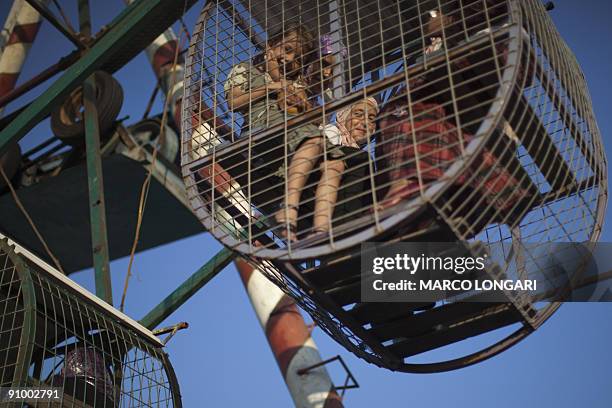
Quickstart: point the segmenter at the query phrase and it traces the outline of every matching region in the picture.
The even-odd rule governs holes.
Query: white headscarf
[[[340,135],[340,144],[344,146],[359,147],[358,143],[354,140],[350,132],[348,122],[350,119],[352,109],[361,102],[356,102],[358,103],[353,104],[346,108],[339,110],[336,114],[336,127],[338,128]],[[379,111],[378,104],[375,98],[371,97],[368,97],[363,100],[374,109],[375,114],[378,114]]]

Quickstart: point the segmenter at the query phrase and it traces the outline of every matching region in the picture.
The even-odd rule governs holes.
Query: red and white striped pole
[[[23,66],[28,53],[40,27],[41,21],[41,16],[37,11],[24,1],[16,0],[12,7],[4,27],[8,32],[6,43],[0,59],[0,96],[5,95],[14,89],[16,83]],[[0,107],[0,116],[4,108]]]
[[[343,407],[341,399],[334,389],[327,370],[322,366],[311,370],[303,375],[298,375],[298,370],[313,366],[322,361],[321,357],[302,316],[293,300],[273,284],[259,271],[243,260],[236,260],[236,264],[250,299],[261,325],[265,332],[268,341],[296,407],[301,408],[339,408]]]
[[[8,14],[2,29],[0,33],[0,53],[2,52],[5,46],[12,31],[16,21],[16,17],[19,11],[25,2],[25,0],[14,0],[14,1]]]
[[[184,84],[184,65],[180,58],[174,66],[174,61],[179,44],[177,38],[172,29],[168,29],[161,35],[155,39],[153,43],[146,48],[146,54],[161,85],[161,88],[166,96],[170,99],[169,104],[171,114],[177,126],[180,126],[180,110]]]
[[[164,93],[170,100],[169,102],[170,112],[178,127],[180,127],[180,110],[183,93],[184,73],[184,65],[180,56],[175,67],[174,62],[179,45],[177,37],[171,27],[159,36],[146,48],[145,52]],[[135,0],[125,0],[126,4],[130,4]]]

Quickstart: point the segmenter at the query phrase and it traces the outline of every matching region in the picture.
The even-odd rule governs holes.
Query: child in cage
[[[285,114],[292,116],[307,109],[309,105],[306,94],[306,84],[303,74],[304,62],[313,49],[313,36],[304,26],[293,23],[288,23],[285,30],[270,36],[263,54],[258,55],[250,61],[240,62],[231,69],[224,86],[227,101],[231,110],[240,112],[245,116],[251,131],[268,127],[279,123],[285,119]]]
[[[243,61],[232,68],[224,85],[226,99],[231,110],[242,114],[251,134],[284,122],[311,108],[307,95],[307,87],[304,72],[310,54],[314,48],[314,36],[301,24],[287,23],[284,30],[270,36],[263,54],[257,56],[251,61]],[[316,146],[322,135],[317,124],[308,123],[286,131],[283,139],[288,155],[296,154],[298,164],[303,156],[312,157],[310,148],[312,139],[317,139]],[[275,217],[275,222],[289,226],[280,235],[291,240],[295,232],[294,221],[297,217],[297,202],[285,200]],[[286,169],[282,165],[278,172],[285,175]],[[298,166],[293,168],[302,169]],[[296,161],[295,157],[291,162]]]
[[[336,112],[335,124],[326,125],[323,129],[323,136],[332,147],[327,153],[320,165],[321,176],[316,188],[312,235],[323,235],[328,234],[332,223],[332,217],[338,194],[338,190],[344,173],[347,168],[347,160],[360,153],[363,147],[370,142],[371,136],[375,133],[376,124],[375,120],[378,113],[378,104],[375,98],[368,97]],[[299,191],[296,198],[299,203]]]
[[[376,146],[377,167],[388,187],[379,203],[378,210],[385,210],[417,196],[431,185],[444,177],[447,169],[455,162],[464,158],[464,150],[474,136],[466,127],[458,127],[457,113],[447,92],[440,92],[441,83],[448,89],[452,86],[438,78],[432,78],[424,75],[414,77],[398,90],[382,110],[380,120],[380,136]],[[500,159],[487,149],[483,149],[472,165],[456,178],[455,189],[462,192],[463,196],[478,197],[480,212],[493,207],[501,217],[529,195],[518,180],[506,169],[498,163]],[[429,42],[424,51],[425,56],[434,53],[443,48],[442,31],[458,23],[455,17],[438,10],[431,10],[424,30]],[[463,58],[449,62],[454,65],[469,66],[469,59]]]

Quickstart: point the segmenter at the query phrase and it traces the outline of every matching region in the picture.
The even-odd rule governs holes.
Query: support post
[[[0,33],[0,56],[3,51],[6,44],[12,32],[17,20],[17,16],[24,4],[24,0],[14,0],[8,15],[6,19],[3,27]]]
[[[280,369],[281,373],[296,407],[313,408],[317,407],[336,408],[343,408],[343,403],[334,386],[310,332],[294,301],[271,282],[258,270],[240,258],[235,262],[250,300]],[[307,375],[303,374],[304,369],[313,370]]]
[[[110,274],[105,205],[99,134],[98,114],[95,104],[95,80],[92,74],[83,85],[83,100],[85,111],[85,132],[89,201],[90,220],[95,278],[96,295],[108,303],[112,305],[112,291]]]
[[[88,38],[91,37],[91,16],[90,11],[89,0],[78,0],[78,6],[79,22],[80,34],[83,36]],[[37,1],[35,0],[27,0],[30,1]]]
[[[95,274],[95,288],[97,296],[111,305],[113,304],[109,259],[103,177],[100,146],[99,119],[96,104],[96,87],[95,78],[92,73],[83,84],[83,97],[86,153],[88,184],[90,221],[93,259]],[[82,34],[90,37],[91,33],[90,13],[88,0],[79,0],[79,21]]]
[[[339,4],[337,0],[333,0],[329,4],[330,32],[332,43],[332,48],[336,59],[336,63],[333,68],[333,78],[332,82],[334,99],[339,99],[343,97],[345,89],[344,72],[344,61],[341,54],[342,42],[341,40],[342,36],[341,29],[342,25],[340,20],[341,16],[339,8]]]

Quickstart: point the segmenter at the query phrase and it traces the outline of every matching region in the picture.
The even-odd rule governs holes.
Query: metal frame
[[[49,114],[54,106],[66,97],[88,77],[95,71],[104,67],[112,68],[130,59],[151,42],[160,34],[174,21],[173,17],[177,15],[177,5],[175,0],[139,0],[131,4],[118,16],[113,20],[108,29],[81,58],[74,64],[23,112],[4,129],[0,133],[0,153],[4,152],[9,142],[19,140],[41,120]],[[194,4],[195,0],[187,0],[187,8]],[[184,10],[181,3],[180,14]]]
[[[40,377],[43,360],[51,358],[65,358],[64,353],[71,348],[60,344],[59,349],[46,335],[50,331],[49,323],[76,307],[85,313],[74,321],[85,327],[91,327],[94,332],[80,333],[77,328],[73,334],[69,328],[64,328],[67,336],[75,336],[83,346],[101,353],[107,364],[121,364],[122,369],[115,373],[114,387],[124,381],[124,374],[131,377],[140,374],[141,386],[165,387],[171,394],[172,407],[181,407],[180,389],[174,371],[166,353],[162,352],[163,343],[148,330],[88,292],[18,245],[0,237],[0,251],[7,255],[13,264],[18,275],[21,296],[19,300],[23,303],[23,326],[20,330],[20,344],[17,359],[17,367],[13,374],[12,387],[22,387],[40,383],[28,375],[30,365],[34,364],[34,377]],[[97,330],[107,330],[108,324],[114,325],[118,343],[114,346],[119,353],[126,353],[123,357],[117,355],[114,348],[105,348],[94,340]],[[46,366],[42,375],[55,378],[66,374],[48,374],[56,372],[57,367]],[[133,394],[140,391],[120,388],[121,398],[134,398]],[[153,392],[148,395],[153,398],[164,398],[162,393]],[[61,323],[57,322],[60,326],[49,333],[63,333]],[[138,361],[134,360],[136,355],[125,359],[131,352],[139,353]],[[45,318],[46,324],[36,325],[36,319]],[[152,359],[149,367],[139,360]],[[10,316],[11,310],[4,309],[4,316]],[[100,340],[103,344],[107,339],[101,334]],[[62,381],[60,387],[66,387],[66,383]],[[39,350],[39,354],[34,355],[34,349]],[[153,380],[150,376],[161,375]],[[72,391],[64,398],[69,398]],[[53,295],[49,292],[53,287]]]
[[[113,315],[115,319],[122,321],[129,325],[131,329],[136,331],[141,335],[154,344],[161,347],[162,345],[161,341],[151,333],[151,331],[139,323],[102,300],[96,296],[92,295],[88,290],[82,287],[42,259],[28,250],[19,243],[0,233],[0,240],[6,241],[8,245],[12,247],[12,251],[17,255],[21,255],[43,272],[51,276],[62,283],[62,284],[86,298],[88,302],[92,302],[97,307],[103,309],[105,313]]]
[[[46,18],[80,49],[85,51],[80,56],[75,52],[2,99],[2,103],[6,103],[61,70],[68,68],[64,75],[31,104],[18,114],[0,133],[0,152],[11,142],[18,140],[49,113],[51,109],[78,86],[83,83],[83,102],[85,109],[85,132],[91,231],[97,295],[112,305],[112,292],[110,274],[103,181],[97,112],[95,104],[95,83],[93,72],[108,64],[109,59],[121,59],[123,54],[129,53],[135,55],[133,48],[144,48],[173,21],[171,17],[177,13],[178,6],[170,0],[138,1],[127,7],[111,24],[111,28],[103,34],[89,50],[85,45],[82,39],[91,39],[91,19],[88,0],[79,0],[78,5],[82,38],[77,37],[72,30],[60,23],[44,4],[37,0],[28,0],[28,3]],[[136,33],[143,38],[135,47],[132,40]],[[185,0],[184,7],[190,7],[195,0]],[[155,20],[162,20],[164,24],[150,24]]]
[[[106,212],[100,142],[99,118],[96,103],[96,81],[93,74],[84,81],[82,94],[84,110],[84,121],[89,200],[91,234],[93,254],[93,262],[95,274],[96,295],[108,303],[113,305],[112,288],[110,273],[108,241],[106,224]],[[82,35],[91,37],[91,18],[88,0],[79,0],[78,4],[79,12],[79,22]]]
[[[48,21],[61,33],[69,40],[79,49],[83,49],[87,48],[81,39],[68,27],[57,19],[55,15],[48,9],[48,7],[39,0],[24,0],[37,11]],[[91,34],[85,34],[88,36]],[[80,34],[84,34],[83,32]]]

